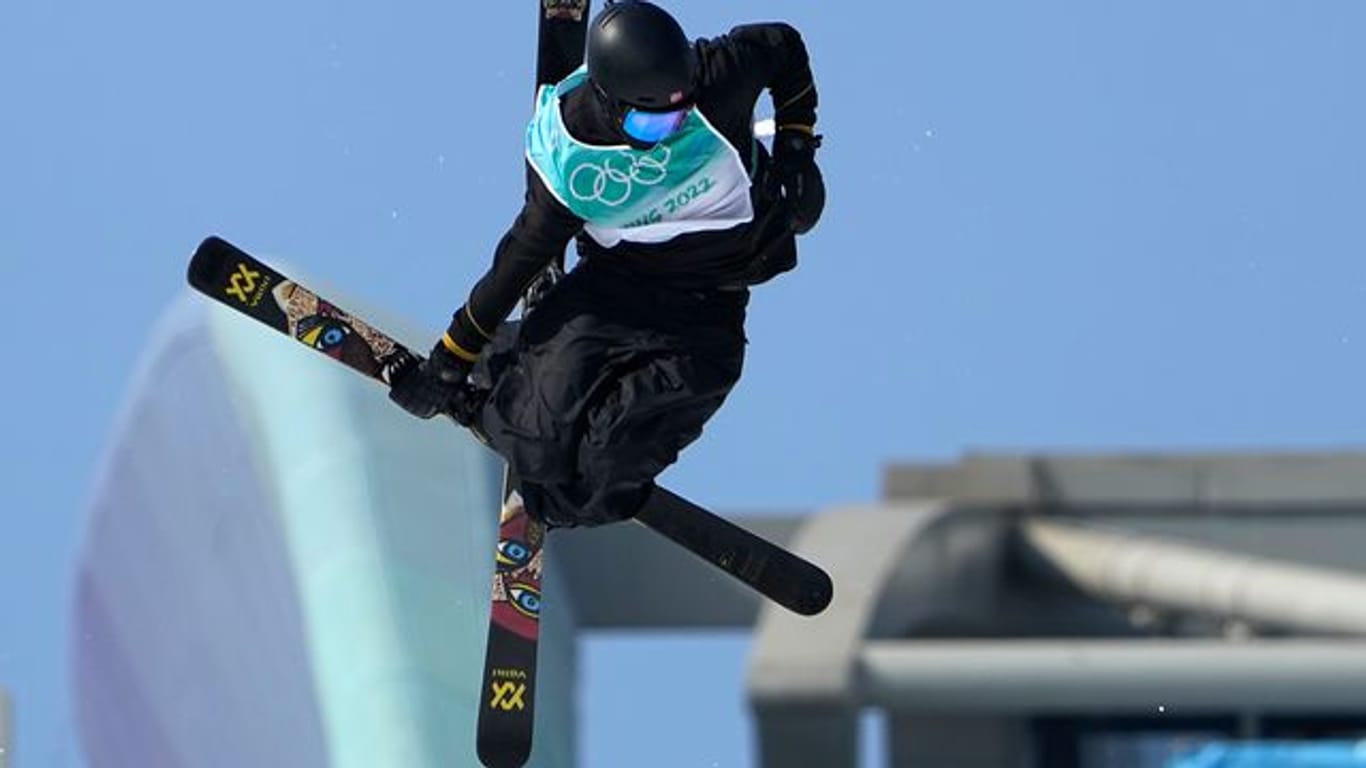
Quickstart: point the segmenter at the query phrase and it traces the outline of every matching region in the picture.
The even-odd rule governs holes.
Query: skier
[[[526,194],[521,212],[497,246],[491,268],[479,279],[426,360],[394,374],[390,398],[418,418],[448,413],[477,430],[510,465],[528,514],[552,527],[603,524],[631,518],[646,504],[656,478],[700,433],[741,375],[748,289],[796,266],[795,236],[812,230],[826,202],[823,178],[815,162],[817,94],[803,41],[794,27],[780,23],[745,25],[717,38],[690,42],[675,19],[651,2],[611,2],[593,21],[588,32],[586,66],[540,94],[526,134]],[[555,282],[520,323],[505,323],[520,297],[576,237],[579,259],[573,270]],[[766,88],[774,101],[776,130],[772,155],[753,137],[753,109]]]

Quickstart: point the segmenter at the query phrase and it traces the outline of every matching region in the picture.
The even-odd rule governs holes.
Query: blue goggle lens
[[[690,108],[685,108],[667,112],[650,112],[629,108],[623,119],[623,129],[629,137],[645,143],[655,143],[675,133],[684,123]]]

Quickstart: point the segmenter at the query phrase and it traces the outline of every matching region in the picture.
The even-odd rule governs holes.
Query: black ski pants
[[[680,451],[697,438],[741,375],[745,342],[743,328],[748,291],[744,289],[691,292],[652,285],[585,260],[550,289],[521,323],[504,323],[484,360],[489,391],[481,413],[481,426],[492,447],[509,463],[530,515],[552,526],[600,525],[634,517],[649,494],[655,477],[676,460]]]

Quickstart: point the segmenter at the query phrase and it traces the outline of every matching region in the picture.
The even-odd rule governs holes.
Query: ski
[[[476,734],[476,747],[480,762],[489,768],[518,768],[529,759],[532,745],[541,599],[543,546],[547,529],[527,514],[517,495],[515,477],[509,471],[505,476],[499,525],[483,680]]]
[[[476,738],[479,760],[488,768],[519,768],[529,759],[533,740],[535,691],[544,551],[545,527],[527,514],[519,496],[517,479],[510,467],[505,471],[483,683]],[[582,65],[590,10],[590,0],[538,0],[535,90],[558,82]],[[524,317],[563,269],[563,253],[523,295],[522,310]]]
[[[660,534],[754,589],[769,599],[796,613],[809,616],[818,614],[826,608],[833,596],[833,583],[825,571],[784,548],[774,544],[660,486],[656,486],[635,519],[640,523]]]
[[[408,361],[421,358],[386,334],[375,329],[259,260],[220,238],[211,235],[198,246],[187,269],[187,281],[199,292],[336,360],[364,375],[387,385],[392,372]]]

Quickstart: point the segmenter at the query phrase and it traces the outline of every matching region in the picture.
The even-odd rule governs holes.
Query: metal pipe
[[[1072,583],[1099,598],[1121,602],[1139,602],[1167,608],[1201,612],[1229,619],[1271,624],[1310,632],[1366,635],[1366,579],[1354,573],[1311,567],[1265,558],[1237,554],[1151,537],[1137,536],[1046,520],[1029,520],[1020,525],[1026,540]]]

